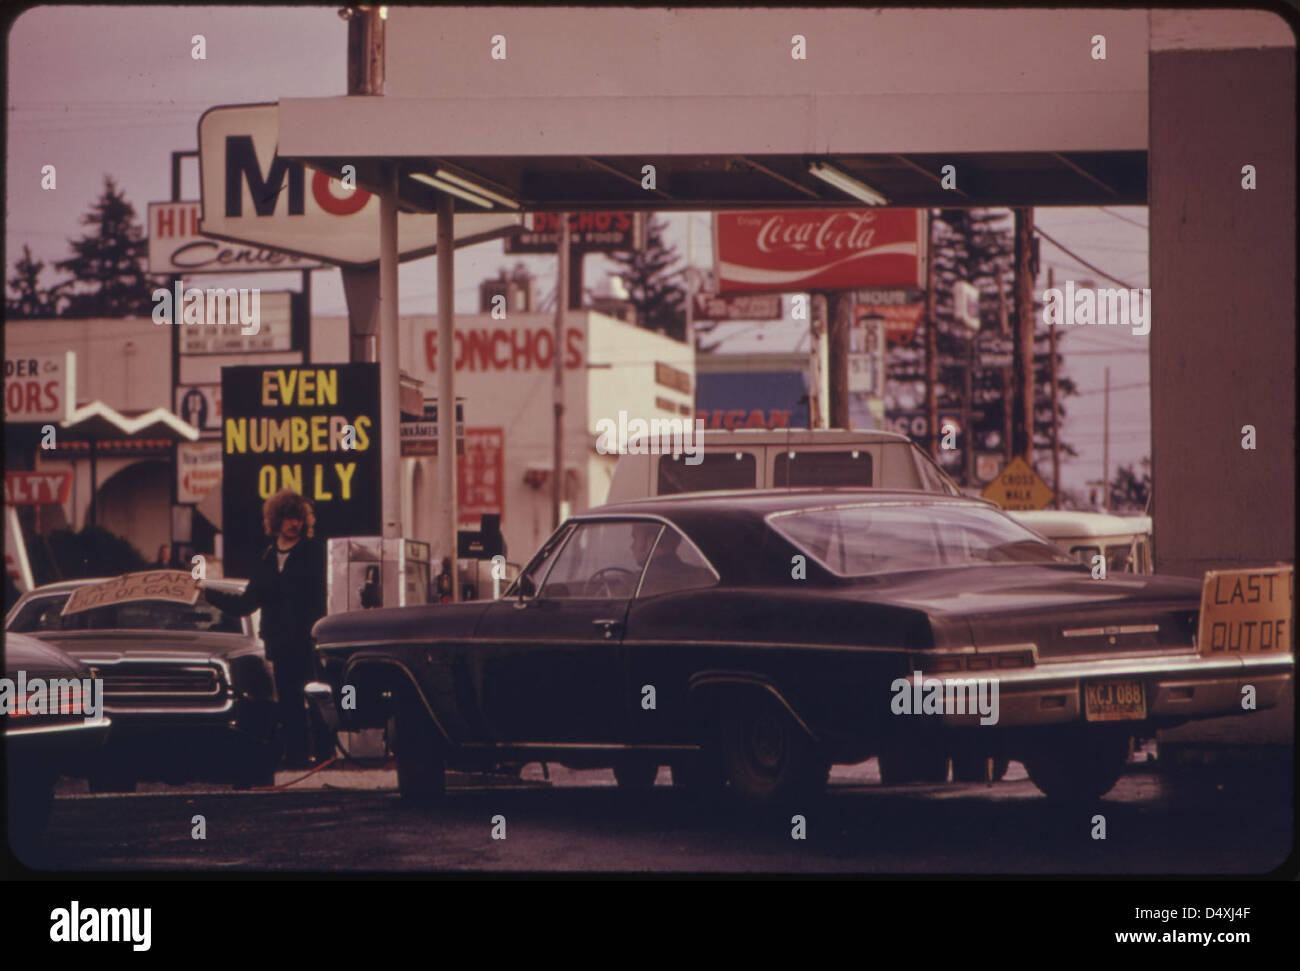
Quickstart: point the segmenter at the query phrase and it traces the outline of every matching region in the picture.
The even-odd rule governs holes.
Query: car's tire
[[[40,842],[52,813],[57,773],[47,772],[24,773],[20,784],[15,786],[11,780],[7,797],[9,837],[10,845],[17,850]]]
[[[782,706],[767,694],[748,693],[731,698],[723,712],[719,727],[721,767],[732,797],[743,804],[756,807],[785,806],[797,801],[816,797],[824,792],[830,765],[819,753],[815,744]]]
[[[628,758],[614,766],[613,770],[619,789],[638,791],[648,790],[654,786],[658,773],[659,767],[657,763],[644,759]]]
[[[951,755],[952,782],[979,783],[985,781],[987,753],[955,752]],[[1009,767],[1009,759],[1004,756],[994,756],[992,776],[991,781],[1001,781]]]
[[[396,756],[399,792],[403,801],[418,806],[431,806],[441,801],[445,794],[445,753],[442,740],[434,723],[418,700],[408,695],[400,698],[397,711],[391,719],[389,727],[391,743]]]
[[[1130,736],[1124,731],[1071,729],[1035,740],[1022,759],[1030,779],[1039,790],[1053,802],[1067,804],[1086,803],[1101,797],[1112,789],[1122,774],[1130,753]]]
[[[886,785],[896,785],[910,783],[943,783],[948,780],[949,754],[938,738],[908,736],[897,740],[893,740],[878,753],[877,760],[882,783]]]

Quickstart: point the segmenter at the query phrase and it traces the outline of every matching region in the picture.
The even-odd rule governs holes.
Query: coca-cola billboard
[[[923,285],[925,254],[925,211],[920,209],[831,210],[724,212],[715,214],[715,270],[718,292],[782,292],[816,290],[858,289],[865,287],[915,287]]]

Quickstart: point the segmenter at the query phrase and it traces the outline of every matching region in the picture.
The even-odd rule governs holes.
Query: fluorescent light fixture
[[[870,205],[886,205],[888,201],[884,196],[872,188],[831,166],[818,162],[812,162],[809,169],[810,174],[824,181],[845,193]]]
[[[485,208],[492,208],[491,202],[460,187],[421,172],[412,173],[411,178]]]
[[[435,178],[454,184],[468,191],[513,209],[520,209],[520,204],[516,201],[495,192],[444,169],[438,169],[435,173]]]

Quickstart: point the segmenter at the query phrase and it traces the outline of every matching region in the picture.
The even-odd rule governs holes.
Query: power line
[[[1128,289],[1138,289],[1112,275],[1107,273],[1081,257],[1056,240],[1037,225],[1033,227],[1035,232],[1077,261],[1081,265],[1106,278]]]
[[[1110,389],[1111,393],[1120,391],[1140,389],[1150,387],[1149,381],[1135,384],[1112,386]],[[1106,393],[1104,389],[1097,389],[1093,390],[1076,392],[1076,396],[1085,396]]]
[[[1122,214],[1101,205],[1099,210],[1130,224],[1145,230],[1149,230],[1149,226],[1146,224],[1139,223],[1134,220],[1127,217]]]

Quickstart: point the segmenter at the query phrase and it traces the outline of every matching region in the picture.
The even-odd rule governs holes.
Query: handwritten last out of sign
[[[1294,566],[1272,567],[1207,572],[1204,580],[1197,642],[1203,655],[1235,654],[1288,651],[1291,647],[1294,593]]]

